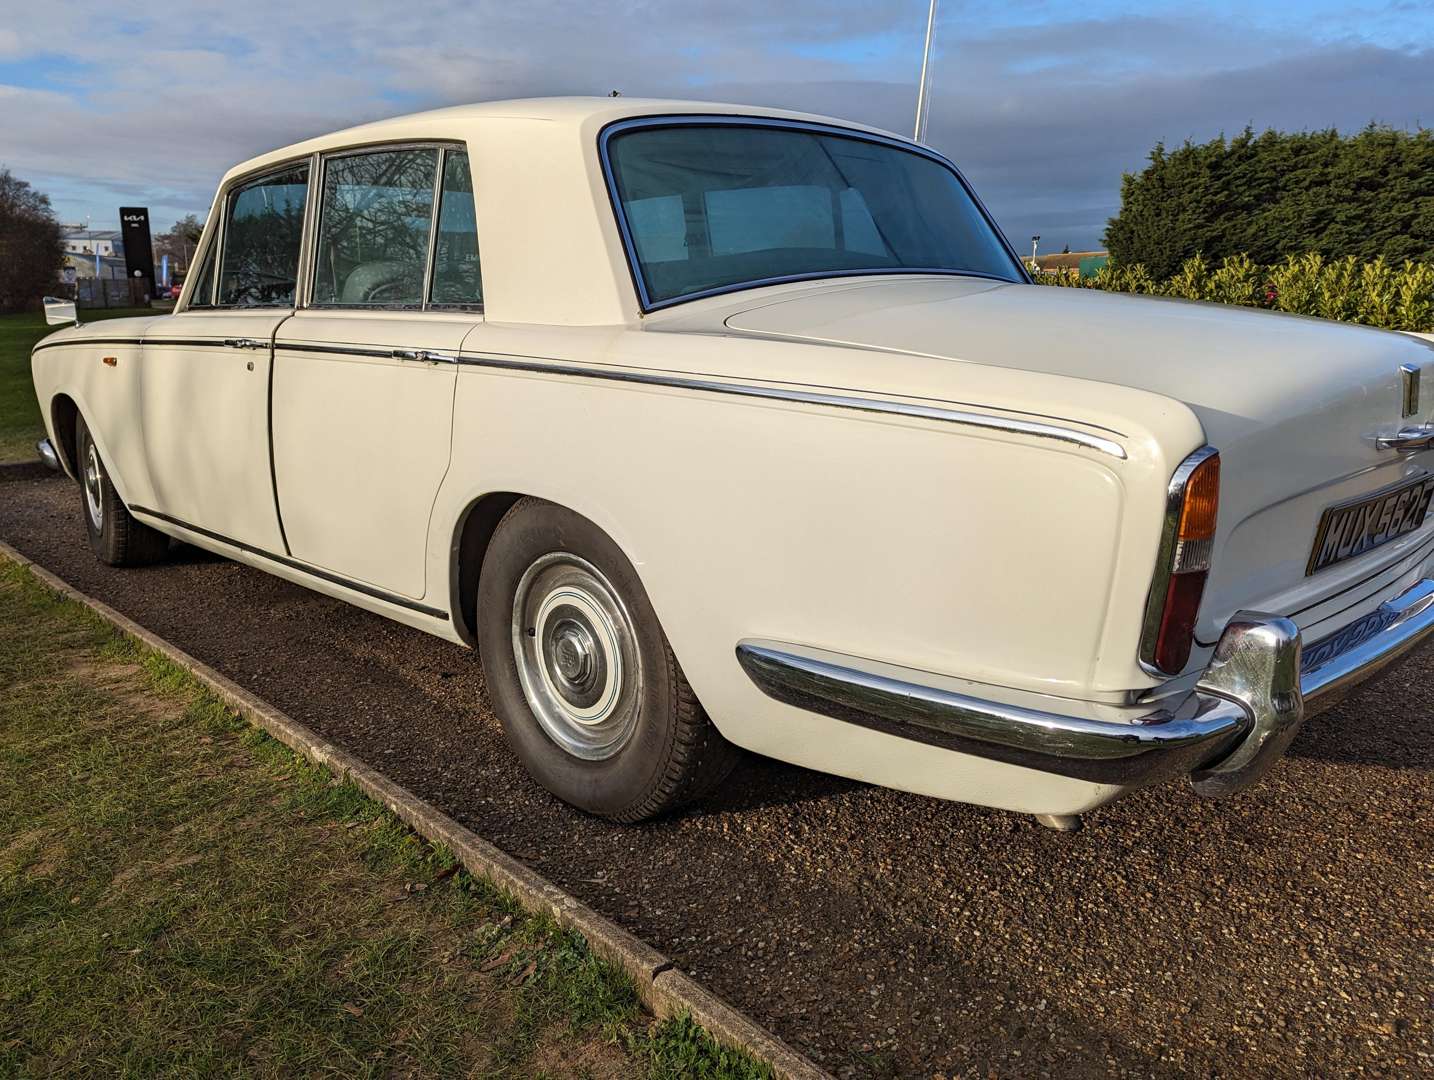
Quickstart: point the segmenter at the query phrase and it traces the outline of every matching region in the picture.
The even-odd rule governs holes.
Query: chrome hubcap
[[[94,442],[88,442],[83,470],[83,482],[87,512],[95,529],[99,530],[103,528],[102,473]]]
[[[565,751],[584,760],[600,760],[616,754],[628,741],[636,724],[641,686],[641,671],[634,630],[625,607],[606,578],[591,564],[569,553],[550,553],[535,561],[521,577],[514,599],[512,637],[519,678],[527,703],[545,732]]]

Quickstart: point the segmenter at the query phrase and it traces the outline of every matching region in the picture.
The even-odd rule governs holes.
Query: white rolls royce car
[[[50,434],[41,451],[79,482],[83,519],[98,558],[116,566],[156,561],[175,537],[478,650],[494,708],[516,753],[537,781],[575,806],[620,821],[646,819],[718,786],[741,748],[871,783],[1035,815],[1056,828],[1137,787],[1184,775],[1203,795],[1228,796],[1270,769],[1305,719],[1423,639],[1434,624],[1430,394],[1421,390],[1432,347],[1410,336],[1226,307],[1036,286],[955,165],[927,147],[853,123],[767,109],[621,98],[512,101],[444,109],[329,134],[240,164],[223,178],[194,265],[173,313],[62,329],[35,347],[32,374]]]

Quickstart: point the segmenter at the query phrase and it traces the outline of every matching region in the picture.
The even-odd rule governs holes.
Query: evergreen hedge
[[[1399,266],[1380,256],[1366,261],[1350,257],[1331,260],[1314,251],[1263,266],[1244,253],[1223,258],[1217,266],[1198,254],[1187,259],[1174,274],[1160,279],[1142,264],[1127,265],[1111,261],[1093,277],[1083,279],[1073,272],[1033,275],[1038,283],[1228,303],[1359,323],[1393,330],[1434,331],[1434,263],[1406,260]]]
[[[1290,134],[1270,131],[1257,135],[1249,127],[1236,138],[1185,144],[1173,150],[1157,144],[1144,171],[1123,177],[1120,211],[1108,224],[1105,241],[1114,261],[1130,266],[1142,263],[1157,280],[1172,277],[1197,253],[1216,263],[1243,253],[1259,264],[1275,264],[1292,255],[1317,252],[1327,259],[1385,257],[1395,263],[1434,260],[1434,131],[1409,132],[1373,125],[1347,138],[1334,130]]]

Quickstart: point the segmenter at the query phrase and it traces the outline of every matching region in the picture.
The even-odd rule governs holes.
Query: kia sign
[[[141,277],[145,279],[147,292],[154,296],[156,282],[148,212],[147,208],[121,207],[119,211],[127,272],[130,277]]]

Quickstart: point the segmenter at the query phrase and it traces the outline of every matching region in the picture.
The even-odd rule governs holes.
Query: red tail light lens
[[[1178,674],[1188,661],[1193,643],[1195,625],[1208,574],[1218,514],[1220,467],[1219,454],[1207,447],[1183,462],[1172,482],[1167,538],[1169,566],[1159,568],[1147,611],[1147,639],[1142,651],[1147,662],[1165,674]]]
[[[1205,571],[1170,575],[1154,656],[1155,665],[1164,672],[1174,674],[1180,672],[1188,661],[1192,648],[1196,620],[1207,576]]]

